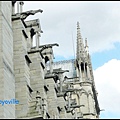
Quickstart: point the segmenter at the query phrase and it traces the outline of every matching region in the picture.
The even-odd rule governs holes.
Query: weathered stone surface
[[[88,118],[99,118],[99,106],[97,102],[96,91],[93,74],[91,62],[90,58],[88,55],[87,40],[85,47],[84,45],[81,36],[79,28],[79,23],[77,23],[77,57],[75,60],[71,60],[53,63],[54,53],[52,46],[58,46],[58,43],[52,44],[40,45],[39,37],[42,35],[40,33],[42,32],[39,19],[37,19],[26,21],[18,16],[20,16],[25,13],[20,14],[16,14],[12,13],[14,8],[12,5],[11,1],[3,2],[5,1],[0,1],[0,100],[8,100],[15,99],[19,101],[19,104],[5,104],[3,107],[0,103],[0,118],[28,118],[26,119],[35,118],[41,118],[46,119],[51,118],[56,119],[60,118],[61,119],[65,118],[65,119]],[[28,16],[35,11],[29,11],[25,14]],[[33,48],[33,39],[35,37],[36,44]],[[60,71],[64,71],[69,69],[69,72],[65,73]],[[95,104],[95,103],[97,103],[97,108]],[[21,8],[23,6],[18,6]],[[19,1],[16,2],[19,3]]]
[[[0,4],[0,68],[1,66],[0,73],[0,79],[1,83],[0,92],[0,100],[12,100],[10,99],[15,98],[15,83],[14,78],[13,61],[13,35],[11,17],[11,2],[5,2],[1,1]],[[0,106],[0,118],[15,118],[15,105],[7,105],[1,106],[1,103]]]

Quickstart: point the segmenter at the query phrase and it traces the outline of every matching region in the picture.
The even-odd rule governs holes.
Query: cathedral
[[[34,10],[23,11],[24,1],[0,1],[0,83],[0,118],[4,119],[9,118],[20,119],[18,118],[27,119],[88,119],[95,118],[99,119],[100,109],[97,97],[98,94],[95,85],[92,66],[91,59],[88,48],[87,39],[85,39],[85,46],[83,39],[81,35],[80,29],[79,22],[77,22],[77,33],[76,37],[77,39],[76,54],[76,58],[71,60],[66,60],[55,62],[53,61],[54,55],[53,47],[58,47],[57,40],[56,43],[50,44],[40,45],[40,39],[42,31],[39,19],[27,20],[25,19],[29,16],[34,15],[34,17],[36,13],[44,14],[42,9]],[[36,42],[37,45],[33,46],[33,38]],[[17,7],[17,11],[15,11],[15,7]]]

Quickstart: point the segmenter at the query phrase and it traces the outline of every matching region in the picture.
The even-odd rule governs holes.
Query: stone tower
[[[83,113],[84,118],[97,118],[99,117],[99,113],[100,111],[98,102],[97,98],[97,94],[95,86],[93,74],[91,61],[88,48],[87,39],[85,39],[85,45],[84,47],[83,39],[81,35],[80,30],[79,22],[77,22],[77,42],[76,63],[75,62],[76,67],[77,77],[78,77],[80,82],[79,84],[81,88],[81,91],[79,93],[79,100],[81,105],[84,105],[84,107],[81,107],[82,115]]]
[[[62,94],[66,94],[67,107],[67,113],[70,113],[72,110],[72,113],[75,119],[82,118],[99,118],[100,110],[97,98],[97,93],[95,85],[93,73],[92,69],[92,65],[90,56],[88,48],[87,39],[85,39],[85,47],[84,44],[83,39],[81,35],[80,29],[79,22],[77,22],[77,36],[76,59],[73,60],[56,62],[53,65],[53,70],[54,68],[56,69],[60,67],[61,67],[64,71],[66,67],[69,71],[68,73],[64,73],[63,78],[64,78],[64,82],[62,82],[62,90]],[[66,91],[68,92],[66,93],[63,91]],[[66,90],[65,85],[67,88],[67,90]],[[73,63],[74,61],[74,65],[73,67]]]
[[[77,52],[76,59],[58,63],[57,64],[53,62],[54,55],[53,46],[59,46],[57,43],[41,45],[40,43],[40,39],[42,31],[39,19],[27,20],[25,19],[30,15],[34,15],[40,12],[41,13],[44,11],[40,9],[36,10],[30,10],[23,13],[23,6],[24,2],[20,1],[12,1],[6,2],[0,1],[0,82],[1,80],[0,89],[0,118],[16,118],[39,119],[47,119],[51,118],[58,119],[64,119],[94,118],[99,118],[99,114],[100,112],[94,80],[91,61],[88,49],[87,40],[86,38],[85,43],[85,47],[82,38],[80,31],[79,23],[77,23]],[[34,47],[33,45],[33,40],[37,41]],[[15,6],[17,6],[17,11],[15,11]]]

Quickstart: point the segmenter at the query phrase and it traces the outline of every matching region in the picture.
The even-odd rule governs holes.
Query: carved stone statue
[[[52,46],[59,46],[56,42],[55,44],[51,44],[43,45],[41,50],[39,51],[41,52],[45,49],[52,48]]]
[[[20,13],[21,17],[22,20],[23,18],[23,20],[27,18],[29,15],[33,15],[39,12],[41,12],[42,14],[43,10],[39,9],[37,10],[32,10]]]
[[[24,12],[18,13],[12,15],[12,20],[14,20],[20,18],[23,20],[25,20],[29,15],[33,15],[39,12],[41,12],[42,14],[43,10],[39,9],[37,10],[32,10]]]

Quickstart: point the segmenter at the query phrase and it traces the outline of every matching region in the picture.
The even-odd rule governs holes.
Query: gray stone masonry
[[[11,6],[11,2],[8,2],[0,1],[0,100],[8,100],[15,99],[15,81],[14,77],[13,60],[13,36],[11,16],[12,12]],[[0,103],[0,118],[15,118],[15,104],[6,104],[2,106]]]
[[[23,12],[23,6],[24,2],[16,1],[0,1],[0,101],[15,99],[19,101],[19,104],[0,104],[0,118],[12,118],[41,119],[79,119],[83,118],[87,119],[94,118],[99,118],[100,110],[97,98],[97,93],[95,85],[93,73],[91,60],[88,49],[87,40],[85,38],[85,47],[84,45],[80,30],[79,22],[77,22],[77,42],[76,59],[72,60],[65,61],[59,62],[55,64],[53,60],[54,56],[53,46],[59,46],[57,43],[41,45],[40,40],[41,35],[42,31],[39,19],[27,20],[25,19],[30,15],[34,15],[39,12],[41,13],[44,11],[40,9],[36,10],[30,10]],[[35,46],[33,46],[34,40],[35,42]],[[18,8],[16,13],[15,8]],[[64,74],[65,71],[69,74]]]
[[[27,112],[28,112],[29,100],[31,99],[30,92],[28,88],[28,86],[31,87],[30,84],[30,70],[28,61],[26,57],[25,58],[26,54],[28,57],[27,50],[27,38],[25,38],[24,34],[23,36],[22,30],[26,31],[24,26],[21,20],[19,20],[21,19],[15,20],[12,22],[13,28],[13,34],[14,40],[13,44],[14,43],[13,47],[14,51],[14,63],[15,79],[15,91],[16,99],[20,100],[19,101],[19,103],[20,104],[16,105],[16,109],[15,114],[16,114],[16,118],[20,118],[21,117],[26,116]]]

